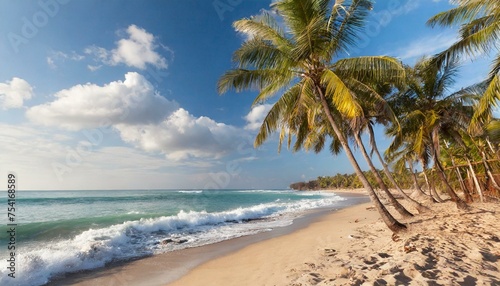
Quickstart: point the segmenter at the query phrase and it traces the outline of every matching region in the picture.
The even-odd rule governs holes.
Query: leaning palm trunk
[[[388,211],[378,198],[373,188],[370,184],[367,179],[364,175],[351,150],[344,135],[335,121],[330,111],[329,106],[323,91],[319,88],[317,88],[320,98],[322,106],[327,118],[342,146],[345,151],[348,158],[362,184],[369,195],[371,200],[375,205],[375,206],[388,228],[394,232],[398,232],[406,229],[406,226],[397,221]]]
[[[482,189],[477,178],[477,176],[470,160],[467,156],[466,158],[469,169],[471,175],[478,194],[481,202],[484,202],[484,199]]]
[[[433,156],[434,164],[436,168],[436,170],[444,185],[446,191],[450,197],[452,201],[456,203],[457,207],[461,209],[467,209],[467,205],[455,192],[449,183],[443,168],[439,160],[436,148],[433,148]]]
[[[425,193],[420,186],[418,182],[417,176],[413,168],[412,162],[408,161],[409,168],[412,175],[413,180],[415,189],[422,195],[423,195],[432,199],[433,202],[435,202],[435,201],[430,195]]]
[[[406,218],[413,217],[413,214],[407,210],[399,203],[388,189],[380,175],[373,164],[373,163],[367,152],[361,139],[358,132],[354,132],[354,135],[356,142],[360,148],[363,156],[375,178],[378,184],[387,197],[390,203],[392,203],[397,212],[401,215]]]
[[[424,179],[425,179],[429,194],[436,202],[442,203],[443,201],[440,197],[436,190],[433,183],[432,185],[427,175],[427,169],[424,163],[422,163]]]
[[[430,188],[431,196],[438,202],[443,203],[444,201],[440,196],[437,191],[436,189],[436,185],[434,179],[433,180],[431,183],[431,190]]]
[[[484,151],[481,151],[482,155],[482,161],[486,171],[487,175],[492,183],[492,184],[494,188],[497,192],[500,190],[500,187],[496,181],[491,170],[491,168],[487,161],[486,155]]]
[[[493,146],[492,145],[491,141],[488,139],[490,138],[486,138],[486,141],[488,146],[492,153],[496,155],[497,159],[499,159],[500,161],[500,156]]]
[[[372,150],[374,151],[383,167],[383,169],[386,175],[392,184],[405,199],[405,200],[409,202],[411,206],[415,208],[419,213],[423,213],[431,210],[418,202],[414,200],[403,191],[392,175],[387,165],[383,159],[378,149],[374,136],[373,130],[371,126],[368,126],[369,132],[370,140],[372,143]]]
[[[472,202],[472,198],[470,194],[470,192],[463,179],[459,167],[456,166],[453,156],[450,156],[452,164],[453,167],[455,171],[461,188],[465,196],[467,202]]]

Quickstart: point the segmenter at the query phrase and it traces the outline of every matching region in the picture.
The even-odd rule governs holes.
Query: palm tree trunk
[[[427,175],[426,169],[426,165],[422,159],[421,158],[420,162],[422,166],[422,173],[423,173],[426,184],[426,186],[430,196],[432,197],[431,187],[428,176]]]
[[[388,189],[379,173],[375,167],[371,159],[366,150],[358,132],[354,132],[354,135],[356,142],[360,148],[363,156],[375,178],[375,179],[380,187],[386,195],[389,200],[393,205],[397,212],[401,214],[405,218],[409,218],[414,216],[399,203]]]
[[[467,155],[466,157],[467,163],[475,186],[479,196],[481,202],[484,202],[484,199],[482,189],[477,178],[477,176],[471,163],[471,162]]]
[[[472,198],[470,194],[470,192],[468,188],[463,180],[461,173],[459,169],[456,165],[453,155],[450,152],[450,157],[452,165],[455,171],[461,188],[464,193],[467,202],[472,202]]]
[[[445,189],[448,194],[453,202],[455,202],[458,208],[461,209],[467,209],[468,207],[466,203],[455,193],[453,189],[449,183],[443,168],[439,160],[436,148],[434,146],[433,150],[433,154],[434,164],[439,177],[440,177],[443,182],[445,186]]]
[[[424,192],[420,186],[418,182],[417,176],[415,172],[414,171],[413,166],[411,161],[409,161],[407,162],[411,173],[412,173],[413,183],[414,181],[414,186],[417,191],[423,195],[428,196],[430,196]]]
[[[436,189],[436,186],[434,178],[430,183],[431,185],[431,194],[439,203],[443,203],[444,201],[439,195]]]
[[[491,168],[488,162],[487,161],[486,153],[483,151],[481,151],[483,164],[485,168],[487,174],[491,181],[494,188],[497,192],[500,190],[500,187],[496,181],[491,170]]]
[[[470,196],[470,191],[463,179],[459,169],[457,166],[455,169],[460,185],[463,192],[465,196],[466,202],[472,202],[473,200],[471,194]]]
[[[418,202],[414,200],[403,191],[399,185],[395,180],[387,165],[383,159],[378,149],[375,138],[372,126],[368,125],[370,140],[372,147],[373,151],[374,151],[383,167],[384,172],[390,181],[393,185],[404,198],[408,201],[410,205],[416,209],[419,213],[423,213],[431,210]]]
[[[500,156],[497,151],[496,151],[491,143],[491,142],[487,136],[486,141],[489,147],[493,154],[496,154],[494,155],[498,158],[496,159],[500,159]]]
[[[464,182],[465,187],[465,191],[467,192],[465,195],[465,201],[466,199],[467,203],[471,203],[474,202],[474,197],[471,195],[475,192],[473,190],[469,189],[469,185]],[[469,180],[472,180],[472,178],[468,169],[466,169],[467,173],[467,178],[469,178]],[[474,187],[475,186],[471,187],[474,188]]]
[[[406,226],[395,219],[388,211],[385,207],[380,201],[372,187],[364,175],[351,150],[345,137],[340,128],[335,121],[331,112],[330,111],[329,106],[323,91],[318,84],[317,89],[319,94],[323,110],[337,137],[346,153],[346,155],[354,169],[358,177],[362,183],[364,187],[368,193],[372,202],[373,202],[381,217],[389,229],[394,232],[398,232],[406,229]]]
[[[429,191],[429,194],[433,200],[439,203],[442,203],[443,201],[440,197],[435,189],[434,184],[431,184],[429,179],[427,175],[427,169],[424,163],[422,161],[421,163],[422,165],[424,178]]]

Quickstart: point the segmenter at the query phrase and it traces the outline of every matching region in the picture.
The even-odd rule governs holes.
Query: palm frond
[[[264,119],[262,124],[257,135],[254,144],[256,148],[261,145],[266,141],[270,134],[278,129],[280,125],[283,125],[284,120],[283,116],[290,110],[295,108],[300,97],[301,91],[301,86],[298,84],[291,88],[281,96],[279,100],[274,104]]]
[[[266,12],[262,12],[261,15],[243,19],[234,22],[233,26],[237,31],[247,35],[251,38],[257,37],[265,41],[268,41],[278,48],[285,49],[291,49],[292,44],[276,21],[273,16]]]
[[[259,69],[272,68],[276,68],[280,67],[290,69],[293,67],[293,60],[284,52],[271,43],[258,37],[255,37],[244,42],[240,48],[233,53],[233,62],[237,63],[239,68],[254,68]]]
[[[460,6],[447,11],[442,12],[430,18],[427,22],[428,26],[435,27],[436,25],[445,26],[451,26],[456,24],[460,24],[467,21],[474,19],[479,16],[484,14],[486,11],[490,10],[496,6],[496,5],[492,3],[496,1],[457,1]]]
[[[323,75],[321,79],[322,83],[325,87],[325,96],[330,99],[336,109],[344,116],[348,118],[353,118],[362,115],[362,109],[358,103],[357,103],[355,95],[351,91],[346,85],[333,71],[328,70],[323,73]]]
[[[389,82],[395,84],[399,84],[403,82],[405,78],[405,70],[399,61],[395,58],[384,56],[368,56],[366,57],[360,57],[343,59],[336,62],[332,67],[333,71],[343,78],[347,77],[351,77],[363,82],[369,82],[380,83]]]
[[[492,109],[497,106],[497,101],[500,100],[500,75],[497,75],[492,79],[487,88],[484,94],[481,98],[478,104],[475,112],[472,119],[471,126],[473,129],[470,131],[477,131],[478,125],[482,125],[492,119]]]
[[[282,71],[281,70],[267,69],[252,70],[244,69],[234,69],[225,73],[218,81],[218,91],[220,94],[225,93],[230,90],[234,90],[238,92],[245,90],[261,90],[265,88],[269,85],[278,83],[284,86],[288,83],[292,76],[291,72],[286,70]]]
[[[348,7],[344,6],[344,1],[336,1],[335,5],[329,20],[328,30],[331,31],[332,37],[331,35],[332,40],[330,43],[329,52],[330,50],[329,59],[336,53],[342,52],[349,55],[349,48],[355,46],[356,42],[360,40],[360,36],[366,24],[366,18],[368,15],[368,11],[373,10],[373,2],[366,0],[353,0]]]

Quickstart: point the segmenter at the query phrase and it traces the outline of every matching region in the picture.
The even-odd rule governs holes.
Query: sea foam
[[[293,220],[301,211],[321,207],[330,206],[343,199],[337,196],[329,195],[317,200],[278,201],[220,212],[192,211],[180,211],[176,215],[130,221],[103,228],[89,229],[80,233],[72,238],[49,242],[43,247],[21,249],[17,257],[19,268],[16,274],[15,284],[5,273],[7,265],[4,259],[0,264],[0,285],[41,285],[47,283],[50,279],[68,273],[102,267],[111,262],[120,261],[183,248],[200,246],[242,236],[266,231],[291,224]],[[163,244],[162,241],[169,238],[182,238],[185,243],[173,244]]]

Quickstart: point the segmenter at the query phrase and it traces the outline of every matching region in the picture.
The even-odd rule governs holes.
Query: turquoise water
[[[287,190],[129,190],[123,191],[46,191],[42,192],[26,191],[17,193],[16,204],[16,216],[17,264],[16,279],[8,278],[6,269],[7,245],[7,237],[2,235],[0,239],[0,254],[2,258],[0,265],[0,285],[41,285],[48,282],[52,277],[66,273],[102,267],[108,263],[213,243],[241,236],[254,234],[291,224],[295,218],[306,210],[340,204],[343,199],[333,194],[295,192]],[[4,208],[5,223],[0,226],[0,233],[6,233],[6,208]],[[7,205],[7,198],[1,198],[0,205]],[[161,243],[168,239],[183,243]]]

